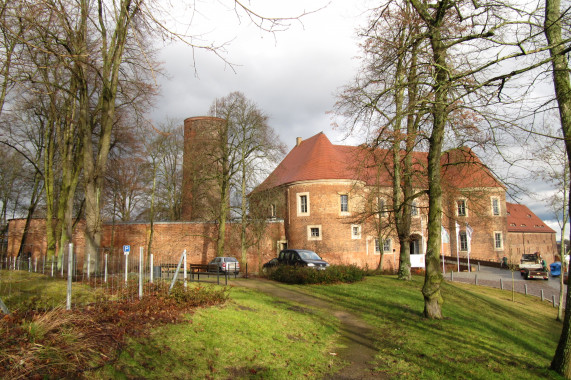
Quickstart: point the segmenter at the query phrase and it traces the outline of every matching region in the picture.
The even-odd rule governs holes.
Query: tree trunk
[[[247,226],[248,222],[247,207],[246,180],[247,182],[246,174],[246,158],[243,150],[242,149],[241,161],[240,165],[241,165],[241,205],[241,239],[240,237],[241,245],[241,264],[245,267],[247,260]]]
[[[550,52],[552,59],[552,71],[555,90],[566,149],[568,159],[571,165],[571,86],[569,78],[568,63],[566,56],[563,51],[565,47],[562,43],[560,13],[560,0],[546,0],[544,31],[550,47]],[[553,359],[550,368],[554,370],[568,379],[571,379],[571,308],[567,307],[565,312],[562,331],[556,351]],[[567,305],[571,305],[571,294],[568,287],[566,299]]]
[[[43,189],[40,185],[41,179],[41,173],[36,172],[34,176],[34,183],[27,214],[25,225],[24,227],[20,244],[20,251],[18,255],[19,257],[23,252],[23,248],[26,242],[30,223],[37,205],[40,198],[40,195]]]
[[[439,22],[434,22],[431,28],[430,35],[435,71],[435,98],[432,107],[433,127],[429,142],[428,165],[429,197],[428,230],[428,238],[425,265],[425,281],[422,291],[425,301],[424,316],[431,319],[442,319],[441,305],[443,301],[440,291],[440,286],[443,278],[440,269],[441,233],[442,199],[441,172],[441,156],[447,113],[448,74],[446,59],[446,49],[442,41]]]

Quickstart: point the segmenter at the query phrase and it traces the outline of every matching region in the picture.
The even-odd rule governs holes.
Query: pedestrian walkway
[[[327,376],[326,379],[335,380],[352,380],[383,379],[389,377],[384,374],[374,370],[375,357],[378,351],[375,346],[376,342],[374,329],[359,317],[335,304],[300,291],[290,286],[263,279],[252,278],[248,279],[234,279],[229,282],[234,286],[241,286],[260,291],[281,299],[301,304],[305,307],[322,309],[327,311],[339,319],[340,325],[339,333],[340,337],[338,344],[342,347],[335,354],[348,364],[338,372]]]

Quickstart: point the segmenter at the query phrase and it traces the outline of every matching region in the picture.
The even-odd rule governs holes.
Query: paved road
[[[480,271],[470,272],[455,272],[451,275],[448,271],[444,276],[447,281],[450,281],[452,277],[454,281],[474,284],[477,276],[478,285],[489,286],[499,288],[503,281],[503,288],[511,290],[512,282],[512,274],[510,270],[481,266]],[[547,280],[526,280],[521,276],[519,272],[514,272],[514,287],[517,292],[521,293],[525,293],[525,285],[527,285],[527,292],[528,294],[540,297],[542,289],[546,301],[552,302],[552,297],[555,296],[555,301],[557,306],[559,296],[560,282],[559,277],[555,278],[551,277]],[[564,284],[564,292],[567,292],[567,286]]]

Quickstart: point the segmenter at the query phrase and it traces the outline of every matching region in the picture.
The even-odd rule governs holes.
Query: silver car
[[[230,273],[232,272],[236,274],[239,273],[240,265],[237,259],[233,257],[217,257],[208,264],[208,271],[213,272]]]

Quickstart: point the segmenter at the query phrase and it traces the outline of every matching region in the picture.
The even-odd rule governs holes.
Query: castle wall
[[[195,264],[206,264],[216,256],[216,244],[214,239],[217,226],[213,223],[175,222],[176,223],[159,222],[154,224],[154,229],[152,251],[156,262],[168,262],[177,263],[183,250],[187,250],[187,262]],[[123,245],[130,245],[132,253],[139,252],[139,247],[143,247],[146,253],[150,234],[150,225],[146,223],[121,223],[114,226],[108,224],[104,226],[101,248],[102,252],[115,257],[123,257]],[[248,249],[247,254],[248,271],[256,273],[262,264],[277,256],[278,250],[278,242],[285,239],[283,221],[276,220],[268,223],[262,233],[260,243]],[[46,254],[47,248],[45,236],[45,221],[41,219],[36,219],[32,221],[24,251],[26,258],[29,252],[32,258],[41,258]],[[8,257],[15,257],[18,253],[25,221],[21,218],[9,221],[9,241],[7,253]],[[226,245],[227,249],[225,255],[241,259],[241,255],[239,239],[240,225],[235,223],[230,223],[227,227]],[[85,225],[82,221],[76,228],[73,235],[74,253],[77,257],[78,262],[83,262],[85,242],[83,236]]]

